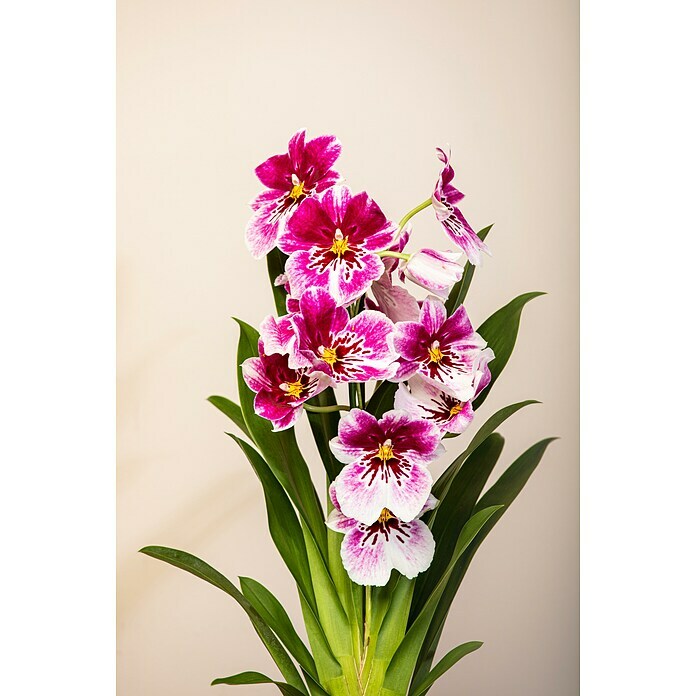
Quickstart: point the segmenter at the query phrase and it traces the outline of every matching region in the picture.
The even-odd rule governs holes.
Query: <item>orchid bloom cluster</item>
[[[350,191],[335,167],[342,148],[334,136],[308,139],[302,130],[291,137],[287,152],[272,156],[257,167],[256,174],[265,188],[251,203],[253,213],[246,230],[246,242],[254,258],[265,258],[276,310],[255,328],[238,318],[238,401],[215,395],[208,400],[231,420],[237,432],[229,432],[263,487],[269,534],[297,586],[309,647],[304,643],[279,600],[259,581],[240,575],[240,587],[204,561],[184,551],[160,546],[146,546],[141,552],[194,574],[234,598],[242,607],[279,670],[282,681],[251,670],[212,681],[214,685],[274,684],[286,696],[422,696],[462,657],[482,647],[479,640],[461,644],[433,663],[449,609],[479,545],[522,490],[553,438],[542,439],[516,458],[490,486],[488,480],[502,453],[505,438],[496,430],[513,414],[536,401],[523,401],[502,407],[481,424],[468,443],[434,481],[432,469],[446,442],[465,431],[509,360],[516,341],[523,306],[542,292],[522,293],[474,328],[463,305],[491,227],[475,232],[462,212],[463,193],[456,187],[449,153],[439,148],[440,170],[429,197],[394,224],[367,193]],[[319,495],[293,427],[306,417],[327,477],[326,497]],[[418,248],[412,218],[430,208],[435,228],[443,231],[441,249]]]
[[[269,316],[261,323],[257,357],[248,358],[242,365],[243,378],[254,393],[255,413],[272,422],[275,432],[294,426],[305,410],[322,410],[306,402],[327,389],[348,385],[351,403],[339,422],[338,434],[329,444],[335,458],[345,465],[329,488],[333,508],[326,525],[344,535],[340,554],[349,578],[359,585],[384,586],[393,569],[411,579],[428,568],[434,556],[435,540],[420,516],[436,506],[429,466],[443,450],[442,437],[463,432],[473,419],[472,400],[491,382],[488,364],[495,356],[472,325],[462,305],[448,316],[444,301],[454,284],[462,278],[463,268],[458,262],[463,253],[471,265],[479,264],[481,251],[489,251],[457,207],[464,195],[452,185],[454,173],[447,153],[436,150],[443,165],[429,199],[405,216],[398,225],[390,221],[367,192],[352,193],[333,168],[342,150],[335,136],[322,136],[307,141],[304,130],[291,137],[287,154],[274,155],[257,167],[256,174],[266,188],[252,203],[253,215],[246,229],[247,248],[258,259],[277,248],[282,254],[285,270],[274,281],[286,291],[286,313],[280,317]],[[420,249],[406,253],[412,234],[409,218],[429,206],[455,250]],[[365,388],[386,382],[398,383],[393,408],[376,417],[365,409]],[[396,281],[418,285],[431,293],[421,302]]]

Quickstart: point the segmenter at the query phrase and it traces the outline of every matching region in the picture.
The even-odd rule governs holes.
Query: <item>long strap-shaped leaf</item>
[[[238,365],[238,387],[240,403],[245,422],[256,445],[276,477],[286,491],[311,533],[323,557],[327,558],[327,536],[321,504],[314,487],[308,467],[298,447],[293,429],[273,433],[271,422],[255,414],[253,405],[254,395],[243,380],[241,369],[241,365],[247,358],[257,356],[259,335],[256,330],[241,320],[237,319],[240,329],[239,345],[237,357]]]
[[[294,696],[298,693],[304,696],[308,696],[306,688],[297,669],[275,634],[243,594],[234,584],[218,571],[200,559],[186,552],[166,547],[156,546],[149,546],[140,550],[142,553],[182,569],[206,581],[234,598],[246,612],[254,628],[281,672],[285,680],[296,689]]]
[[[262,485],[265,499],[269,532],[283,560],[296,581],[299,589],[314,611],[316,611],[316,602],[303,533],[295,511],[284,490],[260,454],[250,445],[240,438],[228,433],[242,450]]]
[[[318,681],[316,667],[313,657],[296,631],[286,611],[272,592],[259,582],[251,578],[245,577],[239,577],[242,593],[271,628],[303,670],[314,680]]]
[[[260,454],[250,445],[234,435],[230,435],[241,447],[263,484],[271,535],[282,557],[298,583],[301,595],[308,605],[306,610],[316,616],[315,633],[320,630],[332,653],[325,670],[316,669],[324,684],[324,677],[333,678],[333,655],[340,660],[346,656],[352,656],[350,625],[325,561],[318,549],[314,539],[305,526],[300,523],[283,489],[270,471]],[[318,649],[323,649],[323,645],[319,645]]]
[[[477,535],[475,540],[459,559],[448,581],[432,620],[419,655],[414,678],[414,684],[424,679],[431,667],[440,638],[449,610],[467,570],[478,548],[502,516],[509,508],[529,479],[541,460],[548,446],[555,438],[548,438],[533,445],[511,464],[498,480],[477,502],[474,513],[493,505],[505,506],[492,516]]]
[[[522,310],[527,303],[536,297],[546,294],[542,292],[531,292],[519,296],[490,316],[479,328],[478,332],[486,341],[495,354],[495,358],[490,364],[491,380],[489,384],[478,396],[474,401],[474,407],[478,409],[485,400],[490,392],[493,385],[502,372],[510,358],[516,342]]]
[[[268,274],[276,310],[279,316],[287,315],[286,302],[287,294],[283,286],[275,285],[275,281],[279,275],[284,274],[284,268],[287,256],[281,252],[278,248],[273,248],[266,257]]]
[[[213,405],[230,418],[241,431],[250,439],[252,438],[245,421],[240,406],[226,397],[213,395],[206,399]]]
[[[495,466],[503,449],[504,439],[498,433],[493,433],[468,457],[455,476],[447,494],[439,503],[437,516],[432,519],[431,529],[434,537],[437,541],[433,560],[428,570],[418,576],[410,613],[413,619],[417,616],[448,564],[456,545],[461,530],[470,517],[483,488]]]
[[[258,672],[252,671],[248,671],[239,674],[224,678],[215,679],[211,684],[212,686],[219,685],[242,685],[265,684],[275,684],[284,696],[301,696],[303,692],[284,682],[276,681]]]
[[[462,278],[452,288],[445,304],[448,316],[450,315],[464,302],[473,278],[476,266],[468,262],[464,266]],[[492,224],[478,231],[478,235],[481,240],[485,240],[493,226]]]
[[[453,462],[438,479],[433,487],[433,494],[437,499],[442,500],[445,496],[454,477],[461,466],[475,449],[501,425],[506,420],[519,410],[529,405],[540,403],[535,400],[527,400],[525,401],[516,403],[499,410],[488,419],[481,427],[462,454],[457,457]]]
[[[423,696],[434,683],[439,678],[465,656],[473,652],[481,647],[483,643],[479,641],[471,641],[458,646],[453,649],[444,656],[420,684],[413,684],[409,692],[409,696]]]
[[[419,614],[406,633],[390,662],[385,675],[383,690],[385,696],[400,696],[406,693],[417,662],[417,657],[426,636],[427,631],[441,595],[445,588],[449,577],[458,561],[479,532],[493,515],[500,510],[500,506],[493,506],[478,512],[471,517],[462,530],[457,543],[455,551],[449,565]]]

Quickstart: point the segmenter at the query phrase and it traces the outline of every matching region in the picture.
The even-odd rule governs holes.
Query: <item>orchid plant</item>
[[[521,455],[484,491],[505,443],[496,430],[509,416],[536,401],[522,401],[500,409],[482,423],[466,447],[435,481],[430,466],[445,453],[444,443],[465,433],[511,356],[524,305],[542,292],[524,293],[493,314],[475,330],[463,305],[491,227],[475,232],[461,211],[462,193],[454,186],[449,154],[436,150],[442,165],[431,195],[394,225],[366,192],[352,193],[333,168],[342,149],[335,136],[323,136],[308,140],[301,130],[290,139],[287,153],[272,156],[255,169],[264,189],[251,204],[253,214],[245,233],[252,256],[266,259],[277,315],[265,318],[258,331],[241,320],[237,359],[239,403],[217,395],[208,400],[230,418],[240,434],[228,433],[242,451],[260,481],[265,498],[270,535],[297,586],[308,645],[301,637],[278,599],[260,582],[242,576],[239,587],[205,562],[181,550],[152,546],[141,551],[196,575],[229,594],[240,604],[280,671],[281,679],[250,671],[212,681],[230,685],[272,683],[286,696],[424,696],[447,669],[483,644],[475,640],[456,647],[432,666],[448,611],[477,549],[522,489],[553,438],[540,441]],[[454,250],[417,249],[409,254],[412,217],[430,206]],[[295,437],[294,425],[306,416],[327,476],[325,496],[318,495]],[[410,293],[407,282],[431,292],[422,302]]]

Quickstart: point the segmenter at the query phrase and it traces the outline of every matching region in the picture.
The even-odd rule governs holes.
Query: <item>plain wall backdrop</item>
[[[302,623],[293,584],[268,535],[262,493],[253,472],[224,432],[231,424],[204,399],[212,393],[236,397],[234,315],[256,325],[273,307],[263,262],[252,261],[242,240],[251,198],[261,189],[252,169],[267,156],[284,151],[291,133],[306,126],[309,136],[335,132],[345,148],[337,166],[354,190],[368,190],[389,217],[397,219],[429,195],[440,167],[433,148],[450,144],[465,214],[476,229],[495,222],[488,241],[493,253],[477,272],[466,305],[475,326],[517,294],[538,289],[548,293],[526,307],[515,353],[472,426],[472,432],[497,408],[531,397],[544,402],[519,412],[500,429],[507,443],[493,480],[520,452],[544,436],[557,436],[526,488],[480,549],[455,601],[440,647],[440,655],[462,641],[481,640],[486,644],[451,670],[431,692],[445,696],[572,696],[578,693],[578,11],[576,0],[490,0],[486,2],[243,2],[232,0],[119,0],[117,17],[118,529],[118,692],[120,696],[193,696],[209,694],[211,679],[247,670],[277,673],[241,609],[232,599],[192,576],[137,553],[144,544],[161,544],[191,551],[231,577],[252,576],[273,590],[297,622]],[[451,247],[428,210],[414,218],[414,246]],[[322,472],[305,421],[297,430],[320,484]],[[433,467],[438,474],[465,446],[471,434],[447,442],[447,455]],[[274,693],[274,687],[256,686],[253,693]]]

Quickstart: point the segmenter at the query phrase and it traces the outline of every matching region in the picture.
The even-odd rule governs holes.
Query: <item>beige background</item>
[[[142,545],[156,543],[190,550],[232,577],[246,574],[268,584],[298,621],[299,612],[291,582],[268,537],[260,486],[224,431],[229,423],[204,400],[210,393],[235,394],[233,313],[256,325],[272,307],[263,264],[249,258],[242,241],[248,202],[259,189],[252,168],[268,155],[283,151],[292,132],[306,126],[311,134],[336,133],[345,145],[339,167],[355,190],[367,189],[394,219],[429,195],[439,167],[433,148],[450,142],[468,219],[478,228],[495,221],[489,241],[494,254],[478,272],[467,305],[476,324],[520,292],[548,291],[526,309],[517,350],[477,421],[510,402],[535,397],[545,403],[523,411],[501,429],[507,439],[503,465],[544,435],[559,435],[527,488],[479,552],[450,615],[440,651],[467,640],[485,640],[485,646],[450,672],[431,693],[444,695],[571,696],[578,693],[578,9],[576,0],[488,0],[484,2],[243,2],[232,0],[120,0],[118,9],[118,688],[120,696],[196,696],[210,693],[210,679],[249,669],[276,673],[241,610],[229,598],[195,578],[136,553]],[[417,245],[448,248],[428,211],[415,218]],[[448,442],[447,462],[465,447],[466,438]],[[274,694],[272,687],[243,687],[242,693]],[[299,428],[302,442],[309,442],[305,422]]]

